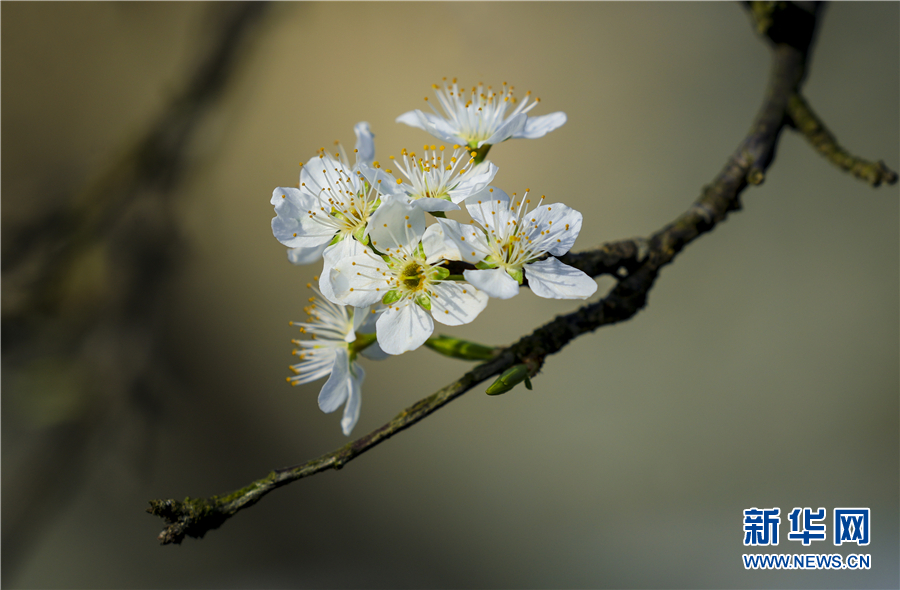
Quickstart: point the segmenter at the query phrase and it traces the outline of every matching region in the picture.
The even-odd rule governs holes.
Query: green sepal
[[[438,218],[447,218],[446,213],[443,211],[432,211],[430,212],[429,212],[433,217]]]
[[[511,390],[517,385],[528,378],[528,367],[524,364],[517,364],[507,370],[502,374],[487,388],[486,393],[489,395],[498,395],[503,394]]]
[[[401,299],[403,295],[399,291],[395,290],[391,290],[386,293],[382,299],[382,303],[386,305],[390,305],[395,302]]]
[[[512,278],[516,280],[519,285],[523,284],[524,277],[522,268],[515,268],[513,269],[507,268],[506,271]]]
[[[426,310],[430,311],[432,307],[430,295],[424,294],[416,295],[415,302],[419,305]]]
[[[466,360],[487,360],[492,359],[495,355],[495,348],[472,342],[455,338],[448,336],[442,335],[437,337],[433,337],[426,340],[425,345],[435,351],[446,356]]]
[[[476,269],[482,270],[493,269],[497,267],[497,265],[489,262],[485,261],[481,261],[475,264]]]
[[[450,276],[450,272],[447,268],[438,266],[439,267],[433,267],[432,273],[431,280],[443,280]]]
[[[376,334],[365,334],[355,333],[356,339],[348,345],[350,353],[350,361],[355,360],[356,356],[363,350],[373,344],[377,339]]]
[[[483,162],[487,154],[491,147],[491,144],[485,144],[478,148],[470,145],[471,149],[476,150],[476,154],[477,155],[473,156],[474,160],[473,164],[477,165]]]
[[[340,242],[343,238],[343,236],[339,233],[337,233],[333,238],[330,243],[329,245],[334,245]]]
[[[366,233],[367,226],[364,225],[356,230],[353,234],[353,237],[358,241],[364,245],[368,245],[369,241],[369,237]]]

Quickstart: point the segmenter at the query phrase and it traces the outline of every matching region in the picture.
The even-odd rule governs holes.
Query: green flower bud
[[[507,392],[511,390],[518,384],[525,380],[529,380],[528,371],[528,367],[524,364],[517,364],[507,370],[502,374],[487,388],[486,393],[489,395],[499,395]],[[529,385],[526,382],[526,387]]]
[[[448,336],[442,335],[437,337],[433,337],[426,340],[425,345],[435,351],[446,356],[467,360],[488,360],[494,357],[495,348],[468,341],[455,338]]]

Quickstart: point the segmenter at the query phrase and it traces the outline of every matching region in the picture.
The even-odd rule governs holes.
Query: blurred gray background
[[[455,75],[463,85],[508,83],[543,99],[533,114],[566,111],[569,124],[540,140],[504,142],[489,154],[500,170],[494,183],[508,192],[532,190],[583,211],[585,223],[575,249],[652,233],[687,208],[741,140],[762,100],[770,57],[739,5],[720,3],[328,3],[278,4],[253,12],[209,88],[199,73],[241,5],[198,3],[2,3],[2,159],[3,315],[2,426],[3,587],[267,587],[898,587],[898,448],[898,298],[898,187],[871,188],[834,168],[787,130],[765,183],[744,193],[744,210],[692,245],[663,271],[642,314],[581,338],[548,360],[534,387],[491,399],[479,388],[349,465],[278,490],[206,537],[163,548],[156,544],[162,521],[143,512],[149,499],[228,493],[278,467],[300,463],[345,443],[337,414],[322,415],[315,402],[321,382],[293,389],[285,383],[296,329],[316,266],[293,267],[270,232],[271,190],[298,182],[298,164],[337,139],[352,149],[356,121],[371,122],[379,158],[437,140],[393,120],[432,95],[431,84]],[[804,93],[844,146],[860,155],[899,167],[898,3],[842,3],[827,7]],[[742,509],[795,506],[872,508],[872,570],[839,572],[761,572],[742,569]],[[460,375],[468,365],[421,350],[379,363],[368,362],[358,437]],[[579,304],[542,300],[526,291],[511,301],[497,301],[472,325],[438,331],[503,345]],[[786,539],[786,519],[778,552],[851,553],[826,541],[809,549]],[[133,151],[152,133],[171,162]]]

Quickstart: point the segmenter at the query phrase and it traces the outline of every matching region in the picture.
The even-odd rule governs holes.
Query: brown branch
[[[871,162],[852,155],[839,145],[834,137],[800,94],[794,94],[788,104],[788,114],[794,127],[804,136],[814,149],[826,158],[833,164],[875,187],[883,183],[891,185],[897,182],[898,177],[897,173],[891,170],[882,162]]]
[[[720,173],[686,212],[646,239],[640,238],[609,243],[593,250],[566,255],[560,259],[593,276],[612,274],[620,280],[604,299],[557,318],[499,352],[495,358],[476,367],[461,378],[404,410],[383,426],[337,450],[298,466],[277,470],[244,488],[224,496],[196,499],[151,501],[148,512],[163,518],[168,524],[158,537],[163,544],[180,543],[185,536],[201,537],[209,530],[216,528],[240,510],[254,504],[270,491],[296,480],[330,469],[339,469],[354,458],[421,420],[482,382],[517,364],[525,364],[531,377],[538,372],[546,357],[558,351],[575,338],[603,326],[630,319],[643,308],[660,269],[671,261],[686,245],[724,220],[730,212],[741,209],[740,195],[747,185],[761,183],[774,155],[779,135],[786,122],[789,99],[798,93],[805,71],[808,50],[813,36],[816,13],[787,9],[761,12],[769,21],[760,31],[774,43],[772,67],[764,103],[749,132]],[[784,25],[785,20],[799,24],[793,27]]]
[[[33,421],[12,407],[13,421],[33,422],[28,430],[36,441],[17,469],[5,466],[3,544],[2,586],[10,586],[47,530],[69,506],[90,474],[98,437],[129,427],[129,460],[143,461],[141,453],[151,441],[147,435],[158,417],[164,391],[171,391],[173,378],[167,353],[159,344],[162,293],[184,253],[173,202],[195,159],[191,149],[193,138],[236,81],[243,59],[259,36],[268,5],[264,3],[209,4],[192,37],[191,62],[175,92],[156,118],[87,184],[70,190],[58,175],[43,168],[41,175],[54,178],[55,197],[26,221],[5,227],[2,254],[3,305],[2,330],[3,371],[15,377],[3,380],[6,398],[28,400],[41,419]],[[65,413],[51,412],[33,400],[58,395]],[[46,374],[62,374],[67,386],[62,390]],[[71,280],[86,268],[96,271],[90,278]],[[8,194],[14,200],[31,196]]]

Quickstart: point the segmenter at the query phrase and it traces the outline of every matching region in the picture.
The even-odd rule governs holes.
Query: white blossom
[[[400,159],[390,155],[391,165],[396,168],[401,178],[392,177],[393,170],[384,168],[376,161],[372,166],[360,165],[361,170],[370,183],[377,184],[382,191],[405,197],[417,206],[428,212],[458,210],[461,202],[487,187],[497,173],[497,167],[491,162],[474,163],[474,151],[470,154],[469,149],[456,144],[453,152],[447,154],[443,145],[439,147],[434,145],[423,147],[423,156],[418,156],[402,148]]]
[[[547,298],[564,299],[589,297],[597,290],[597,284],[593,279],[581,271],[565,264],[553,257],[565,254],[573,245],[581,228],[583,215],[561,203],[543,204],[543,197],[534,209],[529,210],[530,200],[527,193],[516,202],[499,189],[492,187],[482,193],[466,200],[466,207],[474,222],[470,225],[447,219],[438,219],[446,241],[457,249],[458,258],[475,265],[477,269],[463,271],[466,280],[492,297],[506,299],[516,295],[523,278],[527,278],[529,286],[536,295]]]
[[[325,258],[320,289],[327,299],[336,302],[327,278],[335,260],[360,253],[367,241],[367,224],[382,195],[378,188],[368,183],[359,170],[359,166],[371,164],[374,154],[374,141],[368,123],[363,122],[354,126],[357,137],[357,165],[351,168],[342,147],[332,155],[321,148],[318,155],[309,160],[301,170],[299,188],[279,187],[273,191],[271,202],[274,206],[276,215],[272,220],[272,229],[276,238],[291,249],[288,253],[289,260],[296,264],[307,264]]]
[[[384,255],[382,257],[367,249],[363,254],[338,261],[333,268],[331,276],[337,298],[344,303],[360,307],[381,301],[387,306],[376,321],[377,340],[382,350],[390,354],[398,354],[418,348],[432,335],[435,321],[448,325],[459,325],[471,322],[486,306],[488,297],[467,283],[448,279],[449,271],[439,264],[450,251],[440,226],[435,224],[425,229],[424,211],[399,199],[392,199],[381,206],[372,218],[370,231],[371,245]]]
[[[417,109],[400,115],[395,121],[425,130],[443,141],[462,144],[474,149],[486,144],[493,145],[511,138],[539,138],[566,123],[566,114],[561,112],[535,117],[528,117],[527,113],[541,101],[538,97],[531,101],[530,91],[521,101],[513,96],[513,88],[504,82],[500,91],[494,91],[490,85],[486,88],[481,84],[473,88],[467,98],[464,90],[460,90],[454,78],[450,84],[444,79],[443,86],[433,85],[442,114],[432,106],[433,113],[426,113]]]
[[[299,362],[289,367],[296,374],[286,380],[293,385],[301,385],[329,376],[318,397],[318,405],[323,412],[331,413],[344,404],[344,412],[341,422],[343,433],[348,436],[358,420],[361,400],[361,388],[365,375],[363,368],[356,362],[357,352],[353,346],[357,339],[357,332],[371,315],[369,308],[355,308],[334,304],[326,299],[309,297],[309,305],[304,308],[308,316],[307,322],[290,322],[294,326],[298,326],[301,332],[310,336],[308,340],[291,340],[298,348],[292,352],[299,358]],[[369,356],[367,348],[358,353],[375,359],[379,358],[378,350]],[[320,294],[312,285],[307,285]]]

